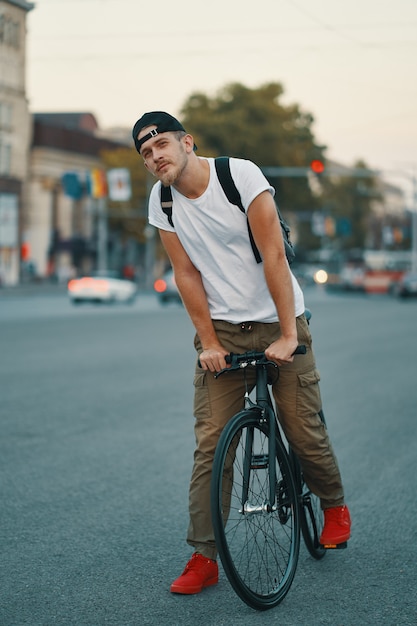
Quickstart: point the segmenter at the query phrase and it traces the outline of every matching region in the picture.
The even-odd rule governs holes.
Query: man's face
[[[140,153],[144,160],[145,167],[166,186],[173,185],[179,179],[187,164],[188,158],[188,146],[190,142],[186,140],[189,135],[179,138],[175,132],[165,132],[150,138],[141,147]],[[150,126],[140,130],[138,137],[139,140],[157,126]]]

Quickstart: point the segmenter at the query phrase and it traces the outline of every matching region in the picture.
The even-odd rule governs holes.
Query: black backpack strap
[[[161,200],[161,207],[163,211],[167,217],[169,224],[174,227],[172,216],[172,208],[173,204],[171,188],[170,186],[166,187],[161,184],[160,194]]]
[[[227,198],[230,203],[236,205],[244,214],[245,212],[244,207],[243,207],[240,194],[235,184],[231,174],[230,167],[229,157],[217,157],[215,160],[215,166],[217,175],[220,183]],[[262,261],[259,251],[256,245],[250,228],[249,221],[247,221],[248,232],[251,245],[257,263],[261,263]]]
[[[244,214],[245,211],[241,201],[241,196],[235,184],[231,174],[229,157],[217,157],[215,160],[215,165],[217,176],[225,194],[230,203],[236,205]]]

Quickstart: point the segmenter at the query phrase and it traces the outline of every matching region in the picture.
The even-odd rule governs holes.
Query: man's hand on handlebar
[[[279,366],[294,362],[294,353],[296,350],[298,345],[297,338],[286,338],[281,336],[281,337],[272,343],[265,351],[265,355],[268,360],[275,362]]]
[[[215,348],[208,348],[204,350],[199,356],[199,363],[202,369],[207,370],[213,373],[219,372],[220,370],[230,367],[226,364],[225,357],[230,353],[220,346]]]

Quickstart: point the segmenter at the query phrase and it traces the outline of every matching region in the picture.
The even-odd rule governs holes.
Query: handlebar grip
[[[293,355],[302,354],[306,354],[307,350],[305,345],[299,345],[294,352]]]
[[[307,350],[307,349],[305,345],[298,345],[296,349],[293,353],[293,355],[297,355],[306,354]],[[253,357],[258,358],[264,353],[258,353],[254,352],[256,353],[246,353],[241,355],[237,355],[238,357],[249,358]],[[235,354],[231,353],[225,356],[225,360],[227,364],[232,364],[234,355]]]

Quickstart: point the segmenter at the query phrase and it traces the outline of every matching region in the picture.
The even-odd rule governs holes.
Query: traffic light
[[[313,159],[310,163],[310,167],[312,171],[316,174],[321,174],[324,172],[325,166],[323,161],[319,159]]]

